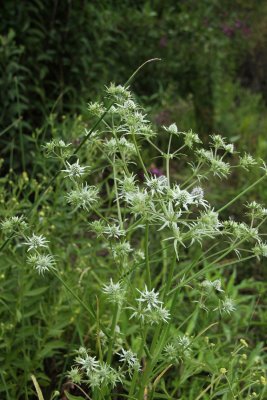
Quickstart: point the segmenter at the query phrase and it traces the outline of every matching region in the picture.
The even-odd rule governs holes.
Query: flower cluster
[[[26,242],[22,243],[29,248],[26,251],[32,253],[27,257],[27,262],[35,268],[39,274],[43,275],[46,272],[54,268],[55,264],[55,260],[53,256],[47,253],[43,253],[43,249],[48,249],[48,244],[47,246],[48,241],[46,239],[43,235],[37,235],[33,233],[32,236],[26,237]]]
[[[163,302],[158,299],[159,293],[155,292],[155,289],[149,290],[145,285],[145,290],[141,291],[137,289],[140,294],[140,297],[136,299],[137,305],[136,307],[127,307],[133,312],[130,318],[136,318],[143,323],[154,324],[158,324],[161,322],[167,323],[170,318],[170,314],[168,310],[163,306]]]
[[[101,387],[102,388],[110,386],[115,387],[117,383],[122,382],[123,376],[122,372],[116,370],[106,363],[105,362],[101,362],[94,357],[90,356],[85,348],[81,347],[78,352],[78,355],[75,360],[77,367],[73,368],[68,374],[68,377],[73,380],[74,383],[83,379],[83,382],[87,383],[93,390]]]
[[[163,355],[164,359],[166,359],[168,363],[172,363],[177,364],[185,358],[186,358],[190,357],[191,351],[192,351],[190,338],[186,335],[180,335],[173,340],[164,347],[163,351]]]
[[[1,222],[1,228],[3,232],[5,235],[9,235],[17,233],[22,233],[26,230],[28,226],[23,216],[13,216],[11,217],[6,218],[2,221]]]

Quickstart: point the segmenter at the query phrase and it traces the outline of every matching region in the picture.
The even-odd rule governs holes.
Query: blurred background
[[[123,83],[139,65],[149,58],[160,57],[163,61],[146,65],[132,86],[140,102],[147,108],[150,117],[155,124],[160,125],[176,122],[180,130],[194,129],[203,138],[214,132],[239,142],[238,146],[266,160],[267,146],[266,134],[267,128],[267,2],[263,0],[191,0],[137,1],[123,0],[79,1],[36,0],[26,1],[10,0],[2,2],[1,10],[0,61],[0,135],[2,157],[11,154],[9,161],[4,163],[4,168],[25,169],[32,159],[33,137],[42,132],[42,139],[51,136],[51,132],[59,124],[66,126],[71,120],[71,130],[75,129],[75,120],[86,118],[87,101],[100,99],[103,94],[103,87],[111,82]]]

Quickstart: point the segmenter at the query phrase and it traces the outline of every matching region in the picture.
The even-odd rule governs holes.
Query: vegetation
[[[47,2],[38,0],[29,3],[7,2],[3,5],[0,42],[1,139],[0,298],[1,321],[0,349],[0,397],[4,399],[142,399],[266,399],[266,394],[266,262],[266,145],[266,94],[263,74],[265,59],[261,54],[266,33],[266,4],[260,0],[256,5],[247,0],[232,2],[203,1],[171,2],[117,2],[104,1],[97,6],[91,2]],[[146,62],[131,75],[135,67],[148,58],[154,58]]]

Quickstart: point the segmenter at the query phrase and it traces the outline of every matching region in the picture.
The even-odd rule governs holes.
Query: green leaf
[[[65,391],[64,392],[64,393],[66,396],[68,400],[84,400],[84,398],[80,396],[76,396],[72,395]]]
[[[38,289],[32,289],[29,291],[25,293],[25,296],[31,297],[32,296],[37,296],[45,292],[48,288],[48,286],[44,286],[46,287],[36,288]]]

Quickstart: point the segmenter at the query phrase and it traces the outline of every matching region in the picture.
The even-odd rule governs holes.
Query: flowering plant
[[[94,244],[90,249],[90,255],[96,262],[94,275],[97,301],[85,302],[79,293],[64,280],[60,259],[51,253],[46,236],[32,231],[21,216],[2,220],[2,229],[10,238],[21,238],[21,245],[26,247],[27,261],[41,275],[51,272],[89,315],[91,339],[82,338],[82,347],[78,350],[67,376],[86,398],[100,399],[121,398],[141,399],[176,398],[187,399],[194,390],[187,385],[193,376],[207,375],[195,398],[211,398],[220,393],[239,398],[250,396],[256,391],[263,397],[263,389],[253,376],[261,374],[259,358],[251,357],[251,371],[246,370],[240,360],[251,356],[240,352],[249,347],[244,339],[230,344],[232,351],[227,369],[217,363],[216,346],[207,335],[215,337],[239,308],[238,299],[229,294],[226,280],[221,271],[232,265],[241,265],[245,260],[267,256],[267,246],[260,229],[267,217],[267,210],[255,201],[245,204],[246,213],[245,222],[226,217],[225,210],[267,176],[266,166],[262,164],[263,175],[219,209],[210,203],[204,190],[208,179],[227,179],[236,168],[248,170],[258,164],[249,154],[238,156],[234,146],[219,135],[211,135],[208,149],[203,147],[201,139],[195,132],[180,132],[175,123],[161,129],[166,148],[158,148],[157,134],[128,87],[111,84],[106,90],[108,106],[98,103],[90,103],[88,108],[92,118],[97,118],[94,125],[71,155],[71,144],[53,140],[44,146],[46,156],[55,158],[64,165],[61,170],[65,188],[64,200],[70,217],[81,216],[84,229]],[[144,145],[150,145],[162,163],[165,174],[159,176],[149,172],[149,164],[143,156]],[[178,166],[182,158],[190,155],[185,179],[176,179],[171,166]],[[89,153],[92,161],[91,165],[84,165]],[[184,310],[183,319],[177,317],[180,308]],[[80,148],[87,149],[77,158]],[[99,170],[103,176],[99,180]]]

